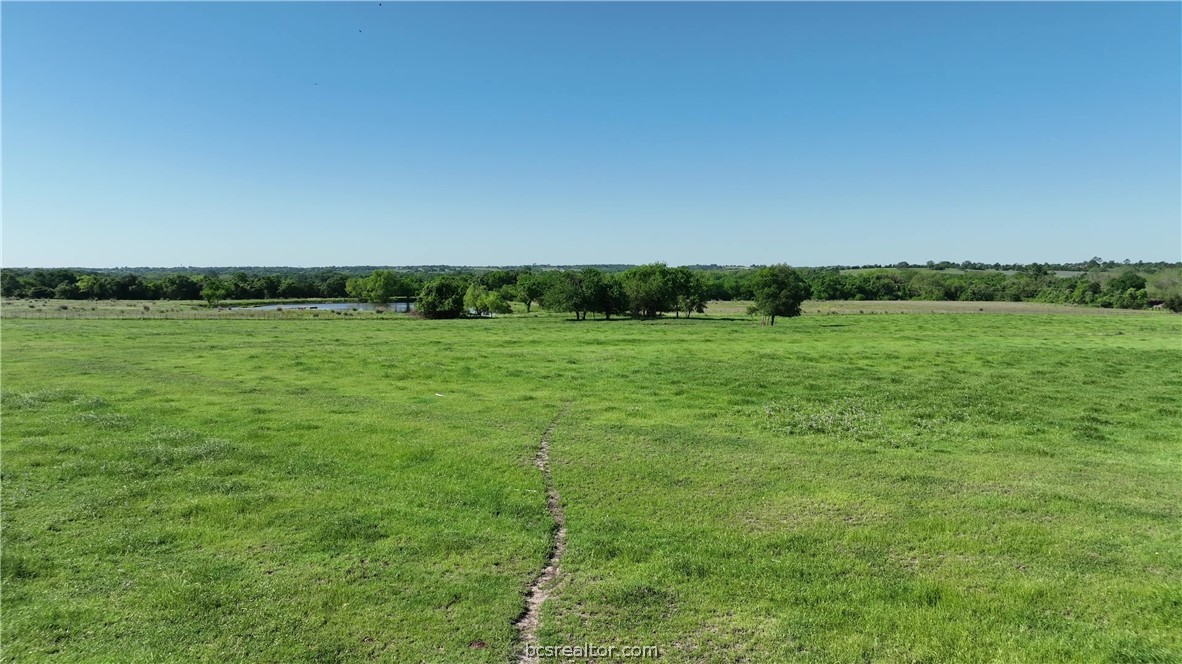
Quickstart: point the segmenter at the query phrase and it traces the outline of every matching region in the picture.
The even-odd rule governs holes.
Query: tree
[[[396,296],[403,298],[406,305],[406,311],[410,311],[410,302],[411,298],[415,297],[423,285],[422,279],[418,276],[413,274],[399,274]]]
[[[655,263],[631,268],[621,273],[619,278],[628,299],[629,308],[635,316],[648,317],[655,317],[666,311],[675,309],[674,294],[671,286],[670,271],[664,263]]]
[[[1024,268],[1024,272],[1034,278],[1039,278],[1047,276],[1050,272],[1047,265],[1038,263],[1031,263]]]
[[[236,299],[240,300],[255,297],[262,294],[256,291],[254,282],[247,273],[240,271],[236,271],[231,277],[229,281],[229,299]]]
[[[448,275],[439,277],[425,284],[419,294],[416,309],[426,318],[437,319],[458,318],[464,311],[464,297],[467,285],[466,280],[453,276]]]
[[[159,283],[160,294],[163,299],[174,300],[192,300],[201,299],[202,285],[187,275],[181,274],[174,274],[164,277]]]
[[[279,298],[296,298],[305,296],[305,290],[300,278],[295,278],[289,277],[281,280],[278,292]]]
[[[688,319],[692,313],[704,313],[706,303],[704,283],[698,274],[683,266],[673,269],[670,273],[671,287],[674,299],[675,309],[678,313],[684,312]]]
[[[515,284],[518,278],[516,270],[494,270],[483,274],[478,277],[477,282],[489,291],[495,291],[500,290],[503,286]]]
[[[468,288],[464,297],[464,307],[479,316],[494,314],[506,314],[511,312],[510,307],[498,291],[490,291],[481,284],[473,283]]]
[[[78,280],[77,284],[83,297],[91,299],[104,299],[111,296],[111,279],[105,277],[94,275],[85,275]]]
[[[542,297],[546,287],[546,283],[539,275],[528,272],[523,272],[518,275],[516,286],[516,295],[519,301],[523,303],[526,307],[527,313],[531,312],[532,303]]]
[[[399,289],[399,278],[390,270],[375,270],[366,281],[366,299],[370,302],[376,304],[384,304],[390,302]]]
[[[933,272],[925,272],[916,275],[909,281],[908,288],[912,299],[936,301],[954,299],[950,296],[948,284],[951,278],[941,273]]]
[[[473,283],[468,287],[464,297],[464,306],[469,312],[473,312],[477,315],[482,315],[487,312],[482,311],[480,306],[487,295],[488,291],[485,287],[477,283]]]
[[[62,281],[54,290],[54,297],[58,299],[80,299],[81,295],[78,286],[73,281]]]
[[[801,315],[801,305],[810,294],[810,288],[797,271],[783,264],[761,268],[753,277],[752,284],[755,295],[755,303],[748,308],[748,314],[758,313],[768,319],[770,325],[774,325],[776,316],[792,317]]]
[[[17,274],[10,270],[0,270],[0,294],[4,297],[17,297],[22,289],[22,285]]]
[[[346,294],[351,298],[361,301],[366,300],[367,290],[367,284],[368,278],[364,277],[348,277],[345,287]]]
[[[1146,279],[1135,272],[1130,270],[1112,279],[1105,284],[1104,291],[1108,293],[1119,294],[1123,295],[1128,289],[1139,290],[1146,288]]]
[[[602,272],[594,268],[587,268],[582,271],[584,290],[589,310],[604,315],[605,319],[610,320],[611,316],[624,313],[628,306],[627,296],[620,281],[615,275]]]
[[[261,292],[262,298],[272,299],[278,296],[281,279],[276,275],[265,275],[256,279],[254,283],[254,290]]]
[[[139,276],[135,274],[126,274],[115,280],[112,294],[112,297],[119,299],[149,299],[151,291]]]
[[[217,304],[227,297],[230,291],[230,285],[225,281],[219,278],[208,278],[203,282],[201,294],[204,299],[212,306]]]
[[[551,272],[546,279],[547,283],[541,299],[543,305],[547,310],[573,313],[577,320],[584,320],[590,307],[590,303],[584,282],[584,273],[572,271]]]
[[[845,275],[836,270],[823,270],[814,272],[808,280],[811,288],[811,297],[815,300],[845,300],[852,299],[856,293]],[[935,262],[929,261],[933,266]]]
[[[499,291],[489,291],[483,303],[483,307],[485,311],[491,314],[508,314],[512,313],[512,308]]]

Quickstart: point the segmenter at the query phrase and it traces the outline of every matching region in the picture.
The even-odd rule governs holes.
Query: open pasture
[[[534,457],[543,431],[559,412],[548,456],[566,515],[567,547],[538,631],[541,644],[657,645],[663,661],[1178,661],[1182,655],[1182,317],[1166,315],[808,315],[769,327],[717,309],[711,318],[579,322],[547,314],[478,320],[422,321],[403,316],[277,320],[3,320],[3,640],[8,661],[345,661],[506,662],[514,657],[525,592],[547,559],[554,528]]]

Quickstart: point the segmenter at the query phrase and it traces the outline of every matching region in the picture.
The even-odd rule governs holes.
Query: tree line
[[[628,268],[614,273],[591,267],[575,270],[536,272],[524,270],[496,270],[476,276],[446,275],[427,281],[417,297],[416,310],[427,318],[457,318],[463,316],[510,312],[509,302],[520,302],[529,313],[536,304],[548,311],[570,313],[578,320],[586,320],[590,313],[609,319],[621,316],[652,318],[672,313],[676,317],[705,313],[708,298],[706,284],[701,274],[686,267],[671,268],[661,262]],[[748,312],[761,315],[771,325],[776,318],[800,315],[800,306],[811,294],[799,272],[781,264],[751,271],[752,302]]]
[[[535,304],[548,310],[569,312],[581,320],[591,313],[607,318],[623,315],[650,317],[669,313],[688,316],[703,312],[707,300],[757,300],[766,274],[762,268],[671,267],[658,263],[621,269],[593,267],[578,269],[461,269],[438,266],[439,271],[408,272],[377,268],[365,274],[350,270],[292,268],[275,274],[241,271],[212,274],[171,273],[148,278],[134,273],[110,274],[68,269],[5,269],[0,272],[0,294],[6,297],[77,299],[188,300],[204,299],[213,304],[226,300],[317,299],[350,299],[380,303],[417,298],[419,312],[438,317],[460,316],[467,312],[483,315],[507,312],[510,302],[521,302],[529,312]],[[1061,277],[1050,264],[1029,264],[1012,273],[991,270],[962,272],[923,268],[893,267],[851,271],[834,268],[798,268],[794,271],[807,289],[805,300],[914,300],[1027,301],[1138,309],[1162,301],[1175,310],[1182,309],[1182,272],[1175,267],[1151,273],[1152,284],[1131,265],[1118,267],[1116,275],[1103,269],[1107,262],[1092,259],[1097,270]]]
[[[175,273],[149,278],[134,273],[110,274],[83,272],[66,269],[5,269],[0,272],[0,294],[7,297],[74,299],[163,300],[209,300],[215,302],[222,300],[348,298],[358,297],[348,289],[350,280],[359,278],[340,271],[308,271],[283,274],[250,274],[242,270],[222,275]],[[422,285],[422,276],[399,274],[398,281],[408,283],[413,295]],[[397,293],[401,296],[407,288],[398,288]]]

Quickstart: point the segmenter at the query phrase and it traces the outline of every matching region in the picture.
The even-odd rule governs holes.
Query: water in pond
[[[405,302],[394,302],[381,305],[376,305],[372,303],[344,302],[320,302],[318,303],[281,304],[273,304],[248,307],[233,307],[234,310],[253,310],[257,311],[276,310],[316,310],[339,311],[372,311],[379,306],[389,312],[405,312],[413,309],[413,305]]]

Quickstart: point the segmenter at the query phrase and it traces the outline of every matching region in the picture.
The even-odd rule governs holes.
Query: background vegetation
[[[506,302],[519,301],[531,308],[549,299],[549,310],[573,312],[578,319],[590,311],[608,317],[628,312],[649,317],[665,312],[690,315],[699,313],[707,300],[756,300],[756,267],[687,266],[669,269],[660,264],[645,266],[602,266],[490,268],[421,267],[394,269],[349,268],[309,269],[289,268],[191,269],[134,271],[14,268],[0,271],[0,295],[21,298],[152,300],[205,300],[213,305],[225,300],[336,299],[382,302],[417,297],[426,284],[447,276],[465,294],[472,284]],[[797,268],[809,289],[807,300],[1029,301],[1131,309],[1161,306],[1182,312],[1182,263],[1117,263],[1096,258],[1077,264],[988,265],[974,262],[911,265],[810,268]],[[468,310],[504,309],[491,300],[481,307],[468,306]]]

